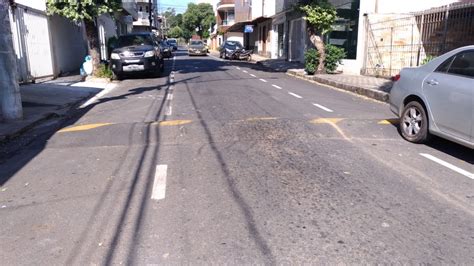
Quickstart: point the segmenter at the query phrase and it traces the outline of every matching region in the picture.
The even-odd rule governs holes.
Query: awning
[[[245,25],[253,25],[255,26],[260,23],[264,22],[268,20],[272,20],[272,18],[268,17],[264,17],[262,16],[249,21],[238,22],[229,27],[226,31],[227,32],[244,32]]]

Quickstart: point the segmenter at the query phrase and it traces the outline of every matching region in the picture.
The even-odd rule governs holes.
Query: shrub
[[[111,69],[110,69],[108,65],[104,64],[100,64],[100,65],[97,71],[97,77],[102,78],[110,78],[110,80],[113,76],[113,73]]]
[[[431,55],[427,55],[426,58],[423,59],[421,63],[421,65],[424,65],[429,62],[435,58],[435,56]]]
[[[305,70],[309,75],[313,75],[316,71],[318,67],[319,63],[319,54],[317,50],[313,48],[311,48],[305,52]]]
[[[333,45],[327,44],[325,47],[326,52],[326,56],[325,65],[326,69],[329,73],[331,72],[335,72],[336,68],[337,70],[338,63],[339,65],[346,56],[346,53],[344,49]]]

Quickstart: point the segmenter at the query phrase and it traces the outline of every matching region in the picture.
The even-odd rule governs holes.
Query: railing
[[[389,15],[381,17],[374,16],[373,19],[369,14],[367,29],[367,48],[363,74],[372,75],[389,77],[399,73],[402,68],[418,66],[430,59],[456,48],[474,43],[474,2],[462,5],[456,4],[403,16]]]

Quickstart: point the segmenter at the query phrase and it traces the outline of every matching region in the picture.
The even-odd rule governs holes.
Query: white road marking
[[[236,67],[237,71],[238,70],[242,69],[240,67]]]
[[[333,112],[334,111],[326,107],[319,104],[313,103],[313,105],[325,111],[329,112]]]
[[[255,77],[257,76],[253,74],[249,74],[251,75],[250,76]]]
[[[156,168],[153,187],[151,198],[152,199],[156,200],[160,200],[165,198],[166,190],[167,168],[167,165],[157,165]]]
[[[290,92],[287,93],[297,98],[301,98],[299,99],[303,98],[303,97],[294,93]]]
[[[171,93],[169,93],[167,97],[167,100],[173,100],[173,94]]]
[[[272,86],[276,88],[281,90],[282,88],[276,85],[272,84]]]
[[[166,115],[169,116],[173,115],[172,114],[172,106],[169,106],[167,110],[167,111]]]
[[[248,71],[244,70],[243,71],[244,73],[248,73]]]
[[[465,170],[453,165],[438,158],[429,154],[421,153],[420,154],[420,155],[443,166],[448,168],[471,179],[474,179],[474,173],[471,173]]]
[[[104,89],[97,94],[93,97],[80,106],[81,109],[86,107],[90,105],[102,97],[110,92],[114,89],[116,88],[116,84],[107,84],[105,89]]]
[[[261,81],[267,83],[268,81],[264,79],[258,79]]]

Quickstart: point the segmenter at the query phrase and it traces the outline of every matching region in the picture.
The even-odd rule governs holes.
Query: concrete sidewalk
[[[80,76],[72,76],[34,84],[21,85],[20,89],[23,107],[23,119],[18,121],[8,122],[3,121],[0,112],[0,143],[7,141],[20,135],[32,128],[50,119],[64,117],[72,110],[78,107],[81,103],[90,98],[109,86],[110,83],[102,79],[91,79],[83,82]]]

